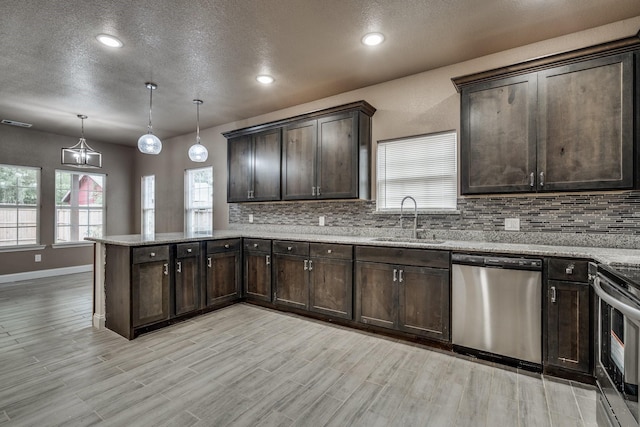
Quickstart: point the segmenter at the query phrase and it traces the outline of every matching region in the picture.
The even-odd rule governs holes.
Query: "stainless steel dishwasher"
[[[504,360],[526,366],[530,364],[540,365],[542,361],[541,341],[541,319],[542,259],[497,257],[460,254],[452,254],[452,342],[457,350],[474,350],[471,354]]]

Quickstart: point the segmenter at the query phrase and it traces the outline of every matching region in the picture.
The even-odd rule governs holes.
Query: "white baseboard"
[[[13,274],[0,275],[0,284],[4,283],[8,283],[25,280],[29,280],[48,277],[64,275],[85,272],[89,272],[93,271],[93,264],[84,265],[52,269],[30,271],[30,272],[17,273]]]

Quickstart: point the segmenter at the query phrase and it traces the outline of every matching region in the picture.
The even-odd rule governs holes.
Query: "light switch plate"
[[[41,254],[35,254],[35,262],[41,262]]]
[[[520,229],[520,222],[519,218],[505,218],[504,229],[507,231],[519,231]]]
[[[325,216],[319,216],[319,226],[325,226]]]
[[[249,223],[253,223],[254,222],[254,218],[253,214],[249,214]]]

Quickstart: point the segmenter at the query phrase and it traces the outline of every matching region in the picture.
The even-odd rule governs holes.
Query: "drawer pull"
[[[570,264],[566,267],[565,272],[568,275],[572,275],[575,267],[575,264]]]
[[[192,249],[190,248],[188,248],[187,251],[187,253],[192,253]]]
[[[256,243],[255,242],[253,246],[255,247],[253,248],[256,248],[258,247],[258,244]]]
[[[224,247],[227,249],[229,249],[230,245],[229,244],[225,244]]]
[[[292,247],[290,246],[288,247],[287,248],[288,251],[292,251]]]
[[[330,250],[329,248],[327,251],[328,254],[331,254],[332,252],[331,248]]]
[[[156,256],[155,252],[151,252],[150,255],[150,257],[155,257]]]

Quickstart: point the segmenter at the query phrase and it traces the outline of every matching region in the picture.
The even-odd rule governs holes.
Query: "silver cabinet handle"
[[[150,255],[150,257],[155,257],[156,255],[156,253],[155,252],[151,252]]]
[[[399,270],[399,282],[402,283],[403,283],[404,280],[403,275],[404,271],[402,270],[403,269]]]
[[[328,254],[331,254],[332,252],[331,248],[330,250],[329,248],[327,251]]]
[[[397,278],[398,272],[397,268],[396,270],[395,268],[393,271],[393,282],[397,282],[398,280],[398,276]]]
[[[208,268],[211,268],[212,266],[212,259],[213,258],[209,257],[207,259],[207,264]]]
[[[266,255],[265,257],[266,265],[270,265],[271,263],[270,259],[270,255]]]
[[[177,273],[181,273],[181,263],[179,260],[177,263]]]
[[[165,276],[168,275],[168,263],[164,263],[163,265],[164,269],[163,273]]]
[[[311,271],[313,270],[313,261],[311,260],[309,260],[309,265],[308,270]]]
[[[534,172],[531,172],[530,175],[530,187],[534,187],[535,183],[535,176]]]
[[[305,271],[309,270],[308,264],[309,262],[308,260],[304,260],[304,269]]]
[[[229,244],[225,244],[224,247],[227,249],[229,249],[230,245]]]
[[[540,186],[543,187],[544,185],[544,172],[540,172]]]
[[[254,243],[254,248],[257,248],[258,246],[258,244],[256,243]]]
[[[556,303],[557,297],[556,291],[556,287],[554,286],[552,286],[550,290],[551,290],[551,301],[552,303]]]
[[[192,249],[190,248],[188,248],[187,251],[187,253],[192,253]]]
[[[292,247],[290,246],[286,248],[288,249],[286,250],[291,251],[292,249]]]
[[[319,196],[321,195],[321,187],[318,186],[317,189],[316,193],[318,197]]]
[[[570,264],[566,267],[565,272],[568,275],[572,275],[575,267],[575,264]]]

